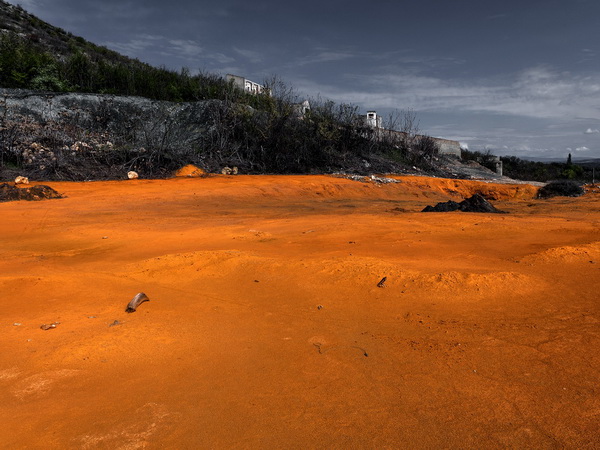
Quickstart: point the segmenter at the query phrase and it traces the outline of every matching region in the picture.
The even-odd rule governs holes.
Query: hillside
[[[223,98],[232,94],[226,82],[221,77],[205,74],[191,76],[186,69],[179,72],[151,66],[136,59],[132,59],[79,37],[43,21],[19,7],[0,0],[0,86],[7,88],[17,88],[65,92],[69,91],[141,96],[157,100],[180,101],[191,101],[212,98]]]
[[[143,63],[128,58],[104,47],[98,46],[61,28],[52,25],[29,13],[20,6],[16,6],[0,0],[0,32],[4,35],[8,33],[15,34],[24,38],[41,50],[62,59],[67,59],[72,53],[79,52],[86,54],[92,60],[106,59],[115,63],[138,64],[143,65]]]
[[[356,106],[313,100],[308,114],[299,115],[297,105],[299,98],[289,86],[275,78],[267,83],[265,93],[254,95],[236,87],[219,76],[207,74],[191,75],[185,68],[178,72],[151,66],[86,41],[0,0],[0,86],[4,100],[0,104],[0,178],[9,179],[16,172],[39,179],[76,179],[121,178],[129,170],[135,170],[145,177],[160,177],[185,164],[194,163],[210,171],[220,171],[223,166],[237,166],[247,173],[397,172],[414,167],[435,173],[437,146],[415,133],[404,136],[384,136],[367,126]],[[178,114],[186,110],[184,121]],[[132,100],[134,96],[150,100]]]
[[[403,136],[379,132],[367,126],[356,106],[312,99],[310,112],[299,116],[297,103],[301,100],[291,87],[275,78],[266,83],[268,94],[254,95],[236,87],[218,75],[205,74],[191,75],[185,68],[178,72],[154,67],[92,43],[41,20],[22,9],[0,0],[0,87],[3,99],[0,103],[0,179],[10,180],[16,174],[42,179],[76,180],[122,178],[127,171],[136,170],[144,177],[163,177],[185,164],[192,163],[217,173],[225,166],[236,166],[246,173],[346,173],[417,172],[453,177],[471,177],[472,168],[463,170],[454,162],[449,169],[446,158],[438,157],[438,144],[412,130]]]

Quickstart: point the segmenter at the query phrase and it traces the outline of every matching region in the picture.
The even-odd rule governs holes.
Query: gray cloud
[[[39,7],[40,2],[37,0],[4,0],[14,5],[19,5],[21,6],[28,11],[31,12]]]
[[[234,46],[233,48],[234,52],[242,56],[251,62],[255,64],[257,64],[264,60],[264,56],[262,52],[253,50],[245,49]]]
[[[455,110],[513,115],[534,118],[564,118],[573,119],[581,117],[600,120],[600,75],[583,77],[540,67],[535,67],[520,72],[503,80],[484,79],[465,82],[409,73],[405,74],[386,74],[346,76],[343,86],[329,85],[325,86],[301,81],[300,89],[313,91],[321,89],[322,94],[335,100],[348,102],[375,108],[412,107],[421,111],[442,111]]]
[[[208,52],[203,47],[193,40],[177,39],[170,38],[160,35],[140,34],[129,40],[124,42],[104,42],[103,45],[129,56],[134,57],[142,53],[151,49],[155,55],[162,55],[166,57],[188,61],[196,59],[201,60],[211,60],[221,64],[228,64],[236,60],[220,52]]]
[[[347,51],[337,51],[323,50],[319,52],[296,60],[291,66],[302,66],[311,64],[315,64],[333,62],[357,57],[357,55],[351,52]]]

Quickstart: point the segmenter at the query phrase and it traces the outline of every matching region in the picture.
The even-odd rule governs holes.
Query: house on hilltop
[[[294,104],[293,106],[295,111],[296,116],[300,118],[303,118],[306,114],[311,109],[310,102],[307,100],[302,101],[304,102]]]
[[[461,158],[462,154],[461,151],[460,142],[446,139],[431,137],[435,142],[438,145],[440,154],[451,155]],[[372,110],[367,112],[366,116],[364,116],[364,121],[366,125],[380,132],[384,130],[388,133],[391,133],[401,135],[407,135],[403,132],[394,130],[386,130],[382,125],[382,118],[376,111]],[[421,135],[416,137],[422,137]]]
[[[265,92],[265,87],[257,83],[247,79],[241,76],[231,74],[227,74],[225,79],[229,82],[232,82],[235,86],[247,92],[254,94],[259,94]]]
[[[383,129],[382,122],[382,117],[377,115],[376,111],[368,111],[365,120],[366,125],[372,127],[370,128]]]

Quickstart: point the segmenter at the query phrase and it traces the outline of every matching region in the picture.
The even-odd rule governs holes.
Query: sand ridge
[[[0,432],[5,448],[321,448],[362,447],[593,448],[600,439],[599,351],[600,197],[592,193],[576,199],[534,200],[536,187],[420,177],[399,177],[400,183],[381,185],[325,176],[234,176],[51,184],[67,198],[33,203],[0,203],[0,364]],[[458,199],[480,192],[510,214],[419,213],[427,204]],[[124,308],[139,291],[151,299],[129,315]],[[56,328],[45,331],[39,325],[59,322]],[[376,285],[386,275],[385,288]]]

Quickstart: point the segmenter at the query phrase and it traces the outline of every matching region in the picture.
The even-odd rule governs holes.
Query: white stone
[[[127,173],[128,179],[135,179],[139,178],[139,176],[137,172],[133,171],[130,171]]]
[[[19,176],[18,175],[15,179],[15,184],[29,184],[29,181],[27,177]]]

